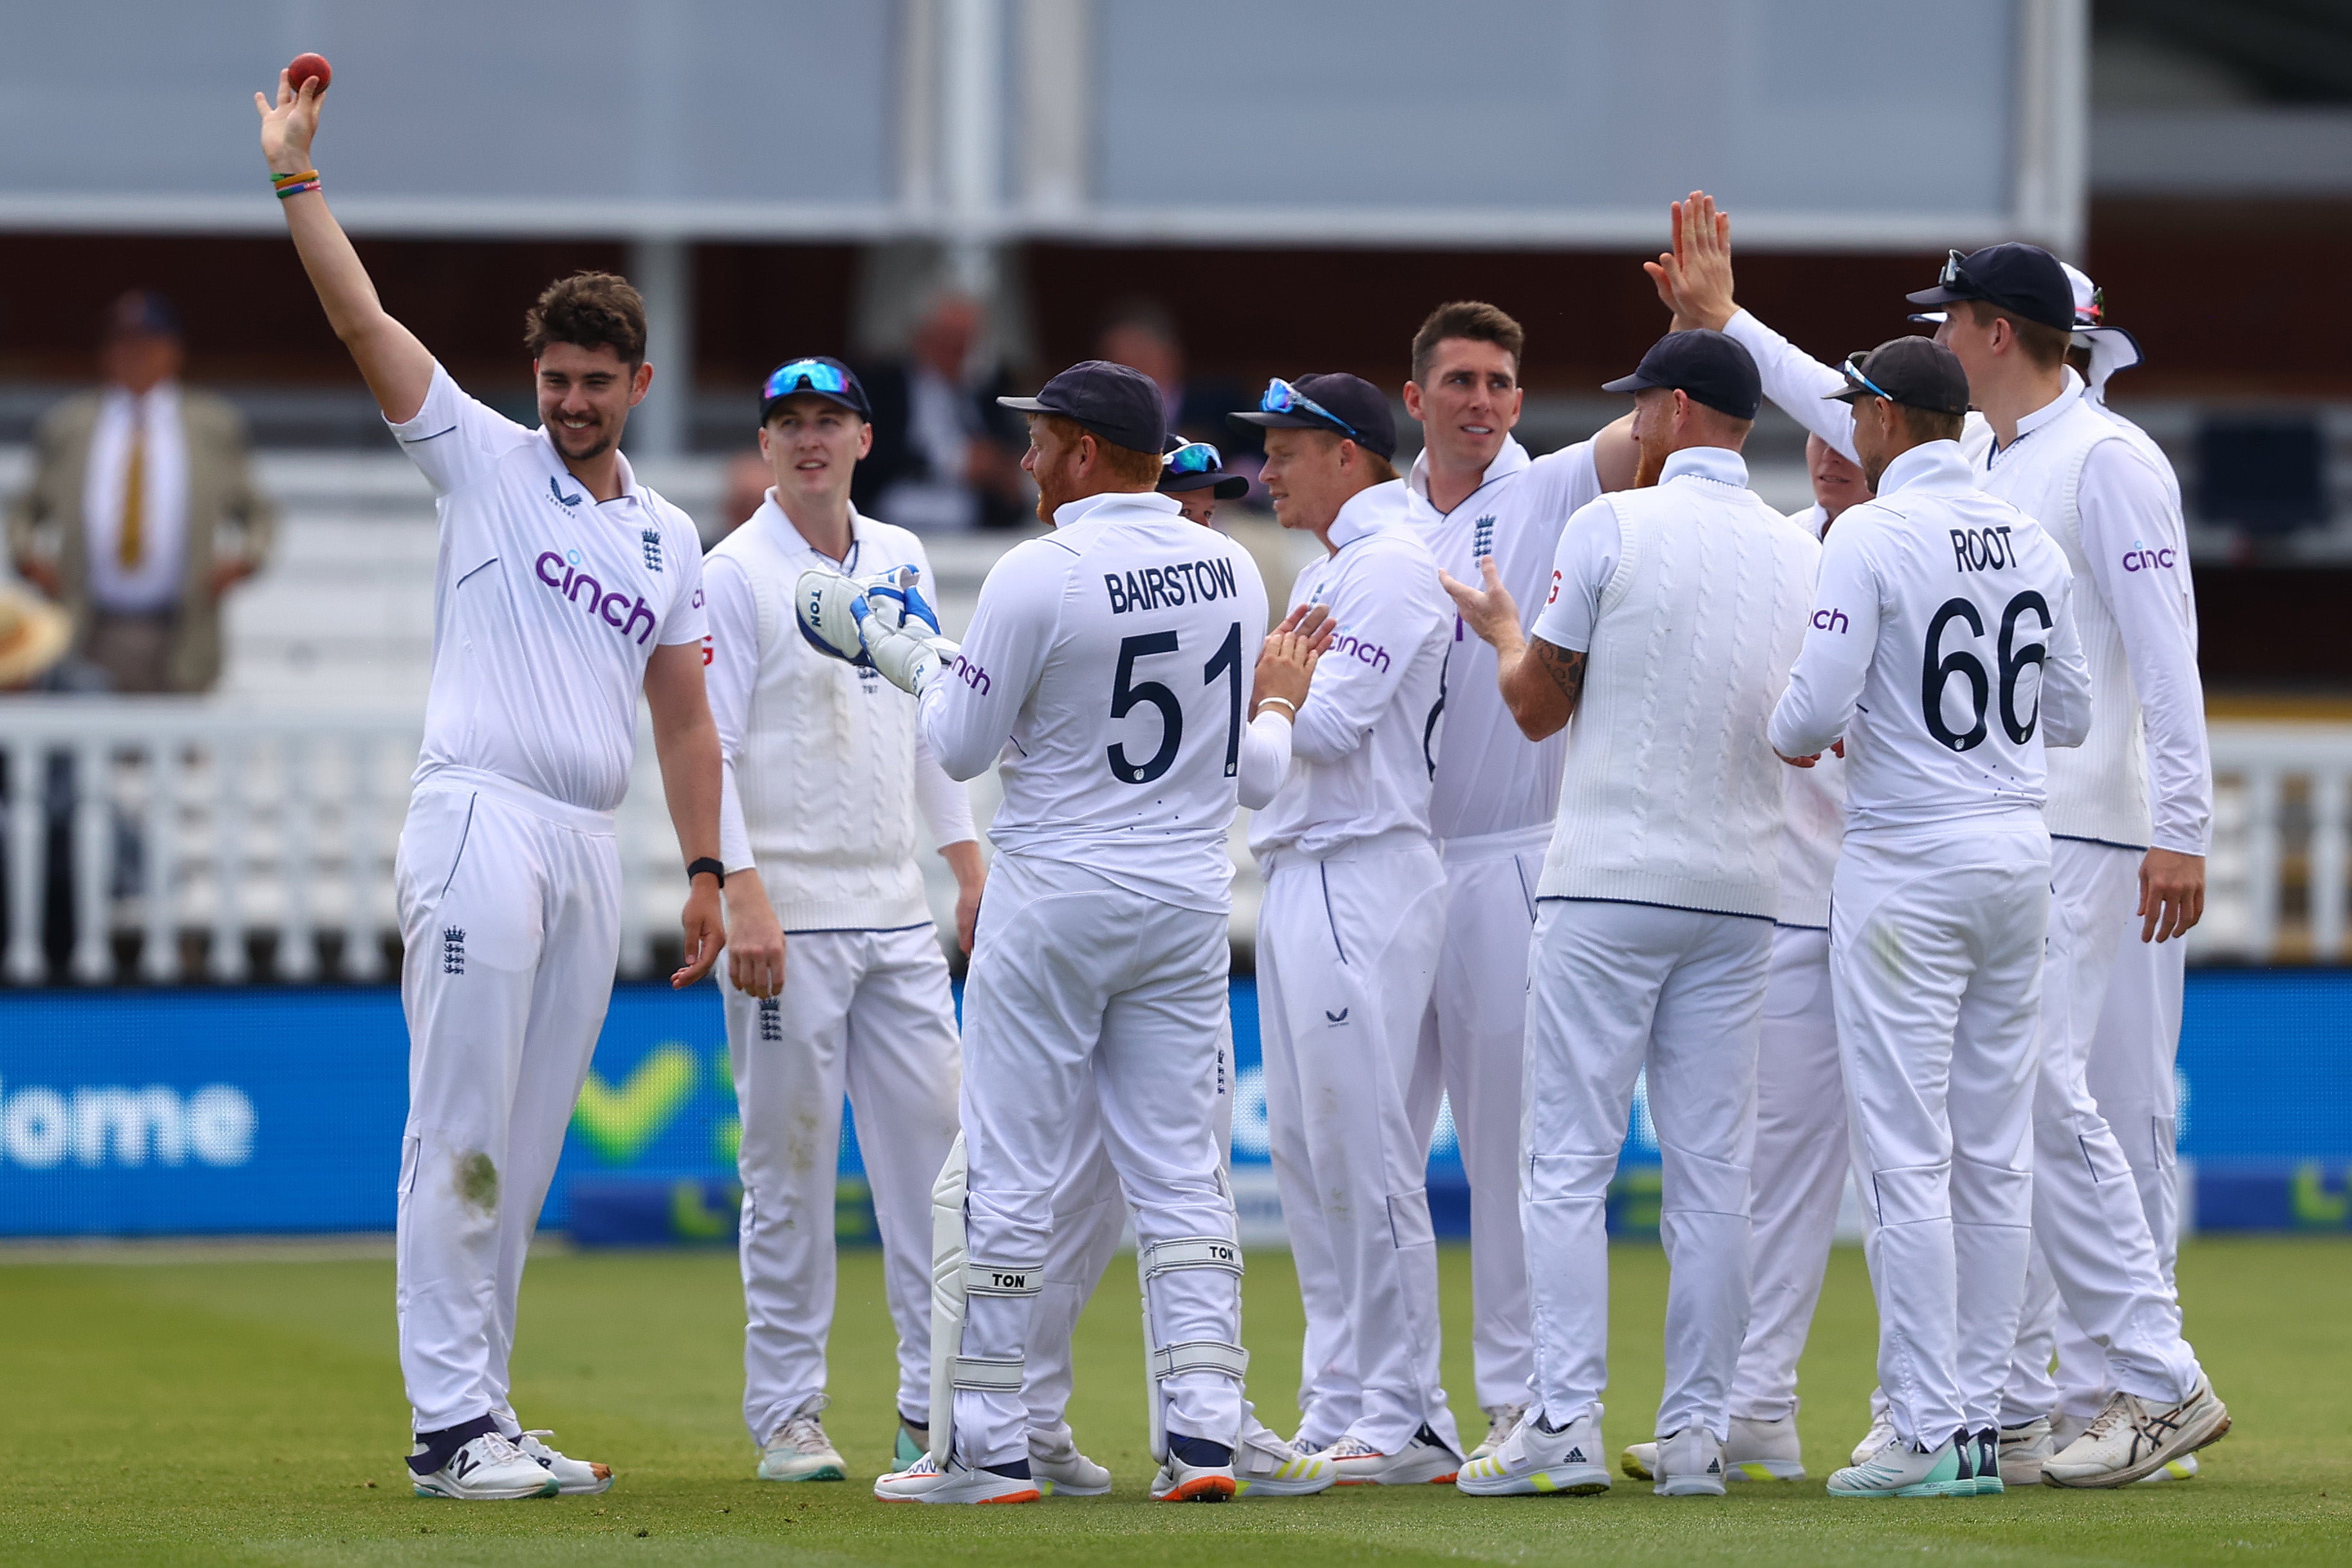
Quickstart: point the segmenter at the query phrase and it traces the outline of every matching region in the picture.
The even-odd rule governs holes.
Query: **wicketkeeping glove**
[[[873,667],[859,628],[866,618],[877,618],[885,627],[895,629],[910,620],[936,634],[940,628],[937,615],[916,588],[920,571],[910,564],[866,578],[852,578],[838,572],[813,569],[803,574],[795,586],[795,620],[803,637],[819,651],[860,668]]]

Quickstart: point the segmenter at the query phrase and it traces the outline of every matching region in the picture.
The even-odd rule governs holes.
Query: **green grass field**
[[[1748,1564],[1876,1563],[1891,1558],[1974,1563],[2345,1563],[2352,1560],[2352,1246],[2329,1241],[2209,1240],[2192,1246],[2180,1266],[2192,1333],[2238,1424],[2194,1482],[2087,1494],[2039,1489],[1994,1499],[1870,1504],[1829,1500],[1819,1482],[1861,1432],[1875,1331],[1859,1254],[1839,1251],[1805,1369],[1808,1483],[1736,1487],[1727,1500],[1658,1500],[1631,1482],[1601,1498],[1474,1500],[1440,1487],[1184,1508],[1150,1504],[1134,1292],[1119,1262],[1083,1323],[1073,1420],[1084,1446],[1118,1475],[1114,1497],[987,1510],[882,1506],[860,1484],[759,1484],[739,1417],[740,1310],[731,1257],[717,1254],[542,1256],[526,1283],[517,1405],[572,1453],[614,1463],[619,1484],[603,1499],[464,1505],[413,1499],[404,1479],[404,1414],[392,1347],[392,1269],[388,1258],[179,1249],[0,1257],[0,1559],[45,1563],[752,1563],[1250,1565],[1304,1562]],[[845,1253],[829,1427],[860,1479],[881,1469],[891,1429],[892,1370],[877,1254]],[[1664,1263],[1655,1248],[1628,1245],[1613,1253],[1616,1337],[1607,1433],[1613,1445],[1644,1437],[1659,1390]],[[1286,1255],[1254,1254],[1245,1295],[1259,1408],[1278,1429],[1291,1425],[1300,1313]],[[1449,1386],[1466,1391],[1467,1256],[1444,1254]]]

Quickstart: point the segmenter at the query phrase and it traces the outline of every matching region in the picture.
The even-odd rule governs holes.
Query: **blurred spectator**
[[[730,459],[725,471],[717,532],[709,543],[731,532],[751,516],[762,503],[774,479],[768,465],[756,450],[746,450]]]
[[[1031,518],[1031,491],[1019,465],[1027,443],[1023,423],[995,404],[996,395],[1013,389],[1000,369],[975,376],[971,363],[986,321],[982,305],[968,295],[949,291],[933,296],[917,321],[907,359],[859,371],[873,409],[874,447],[856,469],[852,500],[860,511],[903,527],[933,532],[1020,525]]]
[[[276,523],[274,510],[252,487],[243,421],[226,401],[179,384],[183,352],[176,312],[161,294],[140,289],[118,299],[107,314],[100,356],[105,389],[70,398],[41,421],[32,487],[11,508],[7,523],[9,551],[19,573],[64,606],[73,624],[75,649],[106,672],[114,689],[126,693],[200,692],[214,687],[222,665],[219,603],[230,586],[260,568]]]
[[[1262,459],[1262,442],[1227,424],[1227,413],[1255,405],[1236,383],[1219,379],[1188,380],[1186,361],[1173,316],[1155,300],[1135,296],[1116,304],[1107,315],[1097,340],[1097,356],[1139,370],[1160,388],[1169,430],[1194,440],[1221,442],[1236,452],[1246,450],[1250,461],[1240,470],[1254,476]]]
[[[71,639],[71,620],[60,609],[16,586],[0,583],[0,692],[17,692],[35,689],[46,674],[64,658]]]
[[[36,886],[41,945],[51,973],[63,974],[72,949],[74,891],[72,868],[75,759],[70,752],[58,750],[38,760],[21,749],[0,758],[0,819],[13,822],[18,768],[38,773],[41,830],[37,840],[44,873]],[[0,583],[0,694],[49,689],[62,668],[71,637],[71,619],[61,610],[16,585]],[[0,933],[13,932],[17,915],[12,904],[16,891],[8,862],[17,837],[13,831],[0,835]]]

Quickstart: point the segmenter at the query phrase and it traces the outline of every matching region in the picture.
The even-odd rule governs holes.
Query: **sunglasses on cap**
[[[1865,353],[1858,351],[1849,355],[1840,368],[1851,384],[1856,384],[1890,402],[1899,401],[1863,373],[1862,364],[1866,356]]]
[[[762,400],[772,400],[802,390],[835,396],[847,395],[847,377],[840,368],[818,359],[805,358],[787,363],[773,372],[763,386]]]
[[[1362,439],[1356,427],[1303,394],[1280,377],[1271,378],[1260,402],[1260,412],[1285,414],[1303,412],[1326,420],[1338,426],[1351,438]]]
[[[1962,252],[1956,248],[1948,250],[1948,258],[1938,277],[1938,286],[1947,289],[1968,286],[1967,277],[1963,265],[1965,258]]]
[[[1163,467],[1174,474],[1201,474],[1219,471],[1222,467],[1222,455],[1215,446],[1203,442],[1192,442],[1171,450],[1162,457]]]

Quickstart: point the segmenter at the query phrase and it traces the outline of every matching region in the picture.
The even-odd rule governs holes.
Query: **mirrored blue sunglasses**
[[[771,400],[803,390],[831,395],[845,395],[847,391],[847,378],[843,369],[817,359],[806,358],[787,363],[773,372],[768,379],[763,389],[763,399]]]
[[[1849,356],[1841,368],[1849,381],[1890,402],[1898,401],[1863,373],[1861,365],[1865,356],[1862,352],[1856,352]]]
[[[1284,380],[1277,377],[1271,379],[1261,399],[1261,412],[1286,413],[1305,412],[1330,422],[1352,438],[1361,438],[1353,426],[1314,401]]]
[[[1199,474],[1215,472],[1222,468],[1222,455],[1215,446],[1203,442],[1192,442],[1163,455],[1163,467],[1174,474]]]

